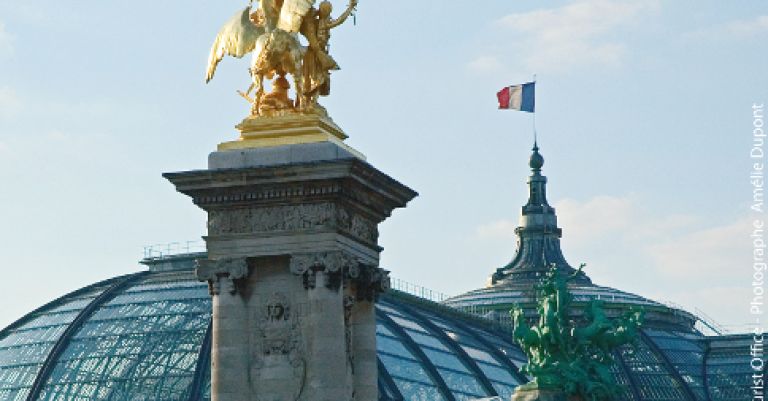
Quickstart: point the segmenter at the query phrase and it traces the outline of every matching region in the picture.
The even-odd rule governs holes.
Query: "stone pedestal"
[[[331,143],[360,159],[366,159],[361,153],[343,143],[347,136],[324,112],[309,112],[301,114],[295,113],[274,116],[269,118],[257,117],[248,117],[235,127],[240,131],[240,137],[234,141],[224,142],[218,145],[219,152],[229,150],[246,150],[261,149],[286,145],[294,145]]]
[[[364,162],[358,153],[332,140],[288,145],[214,152],[209,158],[209,170],[164,174],[174,185],[208,213],[208,260],[199,264],[197,272],[199,278],[208,282],[213,301],[212,395],[213,401],[332,401],[355,400],[374,401],[378,398],[374,303],[378,293],[389,288],[388,272],[379,268],[378,226],[395,208],[402,207],[418,194]]]
[[[512,395],[512,401],[577,401],[567,396],[564,392],[560,390],[540,388],[526,388],[526,386],[519,386]]]

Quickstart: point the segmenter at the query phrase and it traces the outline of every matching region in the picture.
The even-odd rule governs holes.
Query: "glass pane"
[[[377,324],[376,329],[377,334],[384,334],[393,337],[398,337],[390,330],[379,320],[377,320]]]
[[[468,373],[469,371],[459,359],[455,356],[451,354],[444,352],[434,350],[427,348],[421,349],[427,356],[434,365],[447,368],[458,371]]]
[[[425,329],[419,324],[409,319],[398,317],[400,316],[390,316],[391,319],[397,324],[404,328],[408,328],[414,330],[422,332],[427,333],[427,330]]]
[[[406,401],[440,401],[445,399],[443,397],[439,392],[436,387],[417,382],[412,382],[404,379],[396,378],[394,380],[398,388]]]
[[[55,366],[52,373],[41,394],[40,400],[169,400],[186,400],[189,394],[201,346],[210,321],[210,299],[205,285],[189,279],[181,280],[177,272],[150,275],[135,286],[128,289],[102,306],[75,334]]]
[[[512,373],[505,369],[501,367],[495,365],[491,365],[484,363],[478,363],[478,366],[489,379],[492,380],[514,385],[519,384],[512,374]]]
[[[510,400],[512,399],[512,395],[516,387],[517,386],[511,386],[493,381],[491,383],[498,394],[502,401]]]
[[[381,311],[386,312],[387,315],[393,316],[402,316],[402,313],[396,309],[395,308],[394,306],[389,303],[385,301],[381,301],[376,304],[377,311]]]
[[[749,362],[750,358],[749,349],[751,342],[751,337],[743,336],[732,336],[721,338],[709,338],[710,344],[710,351],[707,361],[707,381],[712,401],[732,401],[753,399],[750,388],[752,384],[752,372]]]
[[[482,361],[486,363],[494,364],[498,365],[500,363],[496,359],[487,352],[474,347],[466,346],[462,346],[463,350],[471,357],[476,360]]]
[[[698,400],[706,400],[707,398],[704,386],[704,371],[703,367],[704,353],[704,343],[703,337],[697,335],[654,330],[645,330],[649,337],[664,354],[669,361],[680,374],[687,385],[692,391]]]
[[[438,339],[430,335],[428,335],[411,330],[405,330],[408,334],[416,343],[434,348],[448,352],[450,352],[448,348]]]
[[[413,360],[400,358],[383,354],[379,356],[379,357],[389,374],[394,378],[406,379],[410,381],[416,381],[428,385],[433,385],[431,380],[426,372],[420,364]]]
[[[404,345],[397,339],[383,335],[379,335],[377,338],[377,348],[379,352],[383,352],[395,355],[413,359],[412,353],[406,349]]]
[[[82,309],[87,306],[108,287],[111,282],[107,282],[99,286],[84,290],[79,294],[66,296],[45,310],[40,311],[29,317],[17,327],[4,333],[0,339],[0,400],[25,400],[28,393],[44,362],[59,339],[72,321],[78,316]]]
[[[620,355],[638,385],[638,390],[643,400],[687,400],[682,384],[675,380],[673,374],[667,367],[664,362],[643,340],[639,340],[634,348],[625,346],[620,349]]]
[[[460,373],[445,369],[438,368],[439,372],[449,389],[454,392],[460,392],[478,397],[482,397],[487,395],[474,376],[467,374]]]

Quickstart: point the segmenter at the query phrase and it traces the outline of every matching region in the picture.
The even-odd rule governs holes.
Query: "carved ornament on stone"
[[[352,341],[352,326],[351,322],[352,314],[352,309],[355,303],[355,298],[351,296],[345,296],[343,300],[344,312],[345,343],[345,347],[347,358],[347,363],[353,375],[354,373],[354,365],[353,361],[354,359]]]
[[[336,194],[341,191],[341,187],[337,184],[317,185],[291,185],[278,188],[263,188],[246,192],[207,194],[193,197],[194,203],[201,206],[216,205],[221,205],[233,203],[252,202],[270,200],[270,201],[287,200],[293,199],[297,197],[326,196],[332,194]]]
[[[232,294],[237,293],[237,287],[238,281],[247,277],[249,272],[247,262],[244,256],[239,258],[224,258],[215,260],[205,259],[197,260],[195,272],[197,278],[201,281],[207,281],[209,286],[209,292],[212,296],[221,294],[222,291]]]
[[[332,251],[328,252],[320,252],[291,255],[290,269],[292,273],[303,277],[304,287],[308,289],[317,287],[318,285],[318,277],[322,277],[324,281],[319,284],[335,291],[340,288],[343,280],[343,273],[355,269],[357,264],[356,260],[348,254],[340,251]]]
[[[356,291],[356,299],[374,301],[379,294],[389,289],[390,283],[389,272],[376,266],[364,264],[348,253],[341,251],[329,251],[297,254],[291,255],[290,269],[292,273],[303,277],[304,285],[306,289],[316,288],[319,284],[336,292],[342,285],[346,286],[353,285]],[[318,277],[323,277],[324,282],[318,282]]]
[[[253,346],[251,353],[252,364],[250,373],[254,394],[259,394],[260,399],[297,400],[301,395],[305,386],[306,370],[306,356],[300,334],[298,314],[288,296],[280,292],[276,292],[264,298],[258,307],[256,317],[256,324],[251,338]],[[276,385],[271,377],[262,377],[263,372],[283,372],[281,383]]]
[[[315,204],[287,205],[263,207],[250,207],[222,210],[209,210],[208,229],[210,235],[242,234],[308,230],[317,229],[337,229],[350,235],[355,238],[367,243],[376,244],[378,239],[378,229],[375,222],[357,213],[350,212],[347,208],[329,203],[319,203]]]

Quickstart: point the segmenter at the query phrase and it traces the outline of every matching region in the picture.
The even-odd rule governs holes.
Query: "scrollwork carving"
[[[324,279],[323,285],[327,288],[334,290],[338,290],[342,283],[344,273],[348,271],[356,268],[357,261],[349,255],[340,251],[334,251],[330,252],[322,252],[291,255],[290,269],[292,273],[303,276],[304,285],[306,289],[316,288],[318,273],[322,272]]]
[[[195,274],[199,281],[207,281],[209,286],[209,292],[211,296],[218,295],[223,291],[232,294],[237,293],[237,287],[238,281],[247,277],[249,272],[246,258],[243,257],[239,258],[226,258],[215,260],[205,259],[196,261],[196,265]]]
[[[309,289],[314,288],[318,285],[317,281],[320,271],[325,279],[323,286],[336,291],[343,285],[353,284],[356,289],[356,299],[374,301],[379,294],[388,290],[390,285],[389,272],[376,266],[364,264],[348,253],[341,251],[332,252],[324,252],[297,254],[291,255],[290,269],[293,274],[302,276],[305,288]]]
[[[373,266],[361,266],[360,273],[354,280],[357,289],[356,294],[358,300],[375,301],[381,293],[386,292],[390,287],[390,282],[389,271]]]

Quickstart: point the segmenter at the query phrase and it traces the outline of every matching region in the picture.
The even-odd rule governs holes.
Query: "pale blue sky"
[[[496,110],[495,92],[505,85],[523,82],[538,73],[537,120],[551,203],[558,207],[565,253],[571,264],[586,262],[593,281],[650,297],[698,307],[725,324],[747,323],[750,272],[748,175],[752,103],[768,101],[768,12],[763,1],[501,1],[463,2],[361,0],[356,25],[347,24],[334,31],[332,53],[343,69],[333,75],[332,96],[323,101],[336,122],[351,136],[347,143],[366,154],[373,165],[420,192],[420,196],[382,225],[383,265],[398,277],[451,295],[482,286],[492,270],[506,263],[514,253],[513,229],[526,195],[527,158],[531,147],[531,122],[529,114]],[[204,168],[207,155],[219,142],[236,138],[234,127],[248,107],[234,92],[247,86],[247,60],[226,59],[212,84],[203,84],[205,61],[217,29],[246,1],[24,1],[0,0],[0,234],[5,284],[0,294],[0,327],[48,300],[98,280],[138,270],[143,245],[196,239],[205,233],[204,215],[159,175],[163,172]]]

